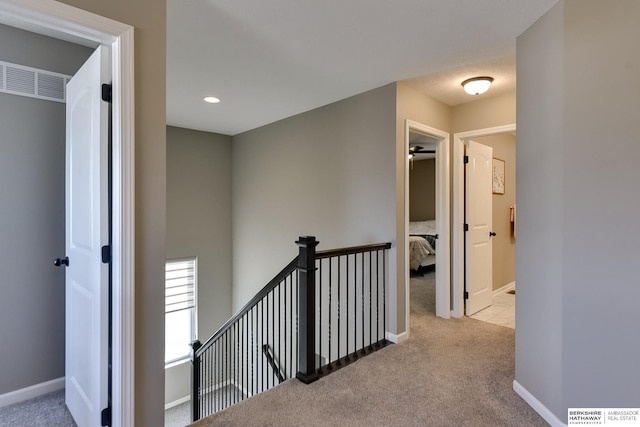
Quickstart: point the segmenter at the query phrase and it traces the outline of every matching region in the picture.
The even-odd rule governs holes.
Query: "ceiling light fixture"
[[[204,100],[205,102],[215,104],[220,102],[220,99],[216,97],[210,96],[208,96],[204,98]]]
[[[483,93],[487,91],[490,87],[494,79],[491,77],[475,77],[466,80],[461,83],[462,86],[467,93],[471,95],[478,95]]]

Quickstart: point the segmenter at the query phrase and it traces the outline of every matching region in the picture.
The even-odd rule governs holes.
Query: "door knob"
[[[489,234],[490,234],[490,237],[496,236],[496,233],[491,231]]]
[[[54,265],[59,267],[63,265],[65,266],[69,266],[69,258],[67,257],[63,257],[65,258],[58,258],[53,261],[53,263]]]

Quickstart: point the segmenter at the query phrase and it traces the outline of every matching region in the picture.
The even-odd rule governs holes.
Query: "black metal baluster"
[[[255,373],[254,350],[253,352],[254,344],[254,337],[255,327],[254,329],[255,321],[255,311],[253,307],[251,310],[251,323],[250,327],[251,333],[251,349],[250,347],[251,353],[251,395],[253,396],[255,393],[254,382],[255,377]]]
[[[328,258],[329,272],[328,297],[328,370],[333,368],[332,364],[331,347],[332,340],[331,337],[332,309],[331,311],[332,303],[332,258]]]
[[[350,274],[349,267],[349,256],[345,254],[346,268],[345,280],[346,302],[345,301],[346,309],[346,314],[345,345],[346,343],[345,360],[350,362],[349,351],[349,325],[350,317],[349,308],[350,310],[349,303],[349,293],[350,287],[349,278]]]
[[[336,301],[337,307],[337,335],[338,333],[337,342],[337,358],[336,365],[340,366],[341,364],[340,348],[341,334],[340,322],[341,306],[340,302],[341,300],[341,268],[341,258],[339,255],[337,258],[338,277],[337,284],[337,297]]]
[[[293,327],[294,329],[293,320],[293,278],[294,277],[290,276],[289,297],[289,311],[290,315],[289,320],[290,321],[289,328],[289,344],[290,342],[289,351],[289,378],[293,377],[293,349],[294,345],[293,340]]]
[[[234,339],[233,346],[234,350],[233,355],[233,368],[234,374],[231,382],[230,380],[230,386],[234,388],[232,388],[233,398],[232,400],[234,404],[238,402],[237,388],[238,368],[238,354],[239,348],[238,350],[239,343],[238,339],[237,322],[233,325],[234,334],[233,335]]]
[[[215,346],[215,361],[214,365],[215,379],[209,387],[209,393],[213,395],[212,398],[214,399],[215,407],[215,412],[220,410],[221,403],[219,400],[219,393],[217,393],[216,388],[220,381],[220,371],[221,367],[220,360],[221,354],[220,350],[220,346],[221,340],[217,339]]]
[[[362,280],[361,289],[361,315],[362,321],[361,325],[362,329],[361,333],[362,337],[362,341],[361,354],[365,354],[365,294],[365,278],[364,274],[365,268],[364,251],[361,255],[361,282]]]
[[[358,357],[357,346],[358,337],[357,330],[357,271],[357,254],[355,253],[353,254],[354,262],[354,277],[353,288],[354,294],[353,301],[354,305],[353,309],[354,313],[354,348],[353,357],[356,358]]]
[[[380,256],[380,252],[379,249],[376,253],[376,339],[377,341],[376,346],[378,347],[380,346],[379,342],[380,340],[379,327],[380,322],[379,317],[379,313],[380,301],[379,294],[380,289],[379,276],[380,264],[379,260]]]
[[[235,380],[236,394],[237,402],[241,402],[242,398],[243,370],[243,366],[244,346],[242,324],[243,326],[243,320],[241,316],[237,322],[237,337],[238,341],[237,352],[237,357],[238,375]]]
[[[317,287],[318,289],[319,312],[318,329],[318,354],[320,357],[320,361],[319,372],[322,372],[322,365],[321,363],[322,351],[322,293],[323,282],[322,281],[322,261],[321,259],[317,261],[319,265],[318,270],[319,279]]]
[[[264,304],[264,300],[265,299],[261,300],[262,316],[262,322],[260,326],[261,332],[261,337],[260,344],[258,347],[260,350],[264,344],[265,332],[265,317]],[[265,379],[266,371],[264,365],[264,359],[258,352],[256,357],[260,357],[261,363],[261,379],[262,379],[261,383],[260,392],[264,391]]]
[[[271,347],[273,356],[275,360],[275,351],[276,347],[275,336],[275,291],[272,291],[271,294],[272,299],[271,306],[272,304],[271,311],[271,315],[272,319],[271,324],[271,337],[272,343]],[[275,369],[272,368],[272,374],[271,378],[272,382],[272,388],[275,384]]]
[[[281,334],[282,328],[282,314],[281,287],[283,286],[282,281],[278,286],[278,317],[277,315],[278,321],[278,335],[277,333],[278,341],[278,355],[277,360],[274,353],[274,360],[276,361],[279,372],[281,369],[282,359],[281,354],[282,356],[282,339]],[[283,282],[286,284],[286,277]]]
[[[299,310],[296,304],[295,308],[296,310],[296,314],[295,316],[296,320],[296,324],[295,335],[298,342],[299,342]],[[299,345],[295,345],[295,356],[293,360],[296,362],[296,368],[294,372],[298,370],[299,366],[298,359],[299,361]],[[298,274],[295,274],[295,284],[294,288],[295,298],[296,302],[298,299],[298,293],[299,281]]]
[[[227,330],[224,335],[225,350],[224,351],[225,369],[224,373],[222,387],[223,385],[222,391],[225,405],[224,406],[225,410],[229,405],[229,394],[227,393],[227,389],[228,379],[230,375],[230,368],[229,357],[230,353],[229,342],[229,331]]]
[[[369,333],[370,331],[369,337],[370,339],[369,344],[370,350],[372,350],[373,338],[372,334],[373,328],[373,323],[372,300],[372,282],[373,278],[372,277],[373,273],[372,268],[372,253],[373,252],[369,251]]]
[[[386,323],[387,325],[386,319],[387,321],[386,314],[386,252],[383,252],[383,307],[383,333],[386,337]]]

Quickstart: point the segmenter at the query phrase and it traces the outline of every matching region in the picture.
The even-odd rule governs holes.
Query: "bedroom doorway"
[[[406,303],[405,308],[407,326],[409,325],[410,307],[410,267],[411,263],[410,240],[410,234],[420,235],[430,236],[436,247],[423,251],[435,256],[435,313],[437,317],[447,318],[451,316],[450,301],[450,265],[449,240],[450,214],[449,203],[450,199],[449,186],[449,134],[440,130],[406,119],[405,124],[405,142],[404,146],[405,156],[405,216],[404,220],[405,240],[405,269]],[[435,169],[435,207],[430,211],[425,211],[425,215],[430,216],[430,212],[434,214],[434,218],[422,218],[421,224],[413,224],[412,227],[417,226],[430,229],[418,230],[410,230],[410,191],[409,178],[412,162],[416,161],[409,158],[410,153],[417,157],[419,151],[423,151],[425,156],[433,157]],[[429,263],[433,261],[432,257],[421,261]],[[423,147],[420,150],[414,147]]]
[[[492,239],[493,247],[492,252],[494,260],[491,264],[492,273],[494,277],[491,284],[492,296],[494,304],[476,314],[474,318],[511,327],[515,326],[513,320],[514,302],[515,296],[510,292],[515,292],[515,238],[516,232],[515,165],[516,125],[511,125],[483,129],[453,134],[453,169],[452,284],[452,304],[454,317],[463,317],[465,310],[465,292],[469,285],[465,283],[465,273],[468,267],[465,255],[465,232],[463,226],[466,222],[465,207],[465,148],[470,139],[493,148],[493,165],[498,166],[499,173],[505,180],[501,186],[493,187],[490,198],[486,203],[491,203],[494,211],[492,215],[493,221],[492,231],[496,233]]]

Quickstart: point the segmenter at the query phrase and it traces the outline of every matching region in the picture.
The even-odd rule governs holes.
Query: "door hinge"
[[[469,296],[468,291],[464,291],[464,298],[465,300],[469,299]]]
[[[464,231],[467,232],[469,231],[469,226],[466,222],[464,225]]]
[[[469,162],[469,157],[468,155],[464,155],[463,160],[464,164],[468,164]]]
[[[110,426],[111,424],[111,407],[107,407],[101,411],[101,426]]]
[[[110,245],[106,245],[101,247],[101,253],[102,263],[103,263],[107,264],[111,262],[111,249]]]
[[[111,102],[112,100],[112,85],[110,84],[102,84],[102,90],[101,97],[103,101],[107,102]]]

